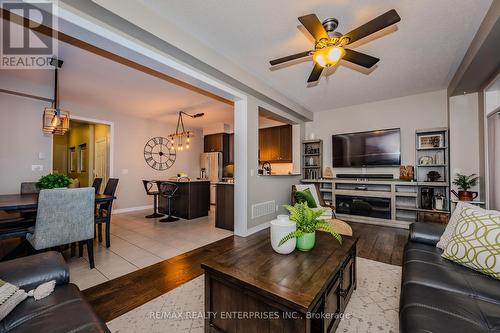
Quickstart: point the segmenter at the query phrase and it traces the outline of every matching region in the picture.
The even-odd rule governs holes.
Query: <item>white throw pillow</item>
[[[20,289],[16,286],[0,279],[0,320],[2,320],[19,304],[29,296],[24,290]]]
[[[489,211],[475,205],[470,204],[465,201],[459,201],[456,206],[454,211],[450,218],[445,230],[436,246],[437,247],[443,250],[445,250],[449,243],[453,237],[463,209],[465,208],[469,208],[480,214],[492,213],[494,214],[499,212]]]

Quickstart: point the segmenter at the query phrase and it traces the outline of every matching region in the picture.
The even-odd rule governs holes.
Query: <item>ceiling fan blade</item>
[[[316,15],[314,14],[310,14],[308,15],[302,16],[297,19],[301,22],[301,23],[308,31],[314,38],[317,42],[318,41],[323,38],[324,38],[328,39],[329,37],[328,33],[326,31]]]
[[[316,63],[315,63],[314,67],[307,81],[307,83],[315,82],[319,80],[320,77],[323,70],[323,67]]]
[[[303,52],[291,55],[273,60],[270,61],[270,65],[273,66],[286,62],[293,60],[298,59],[309,56],[311,53],[311,51],[306,51],[304,52]]]
[[[396,10],[392,9],[387,12],[368,22],[355,29],[344,35],[344,36],[349,38],[349,44],[354,42],[365,37],[385,28],[400,21],[401,19]]]
[[[374,66],[380,59],[369,55],[352,50],[348,49],[345,49],[345,54],[342,59],[346,60],[366,68],[370,68]]]

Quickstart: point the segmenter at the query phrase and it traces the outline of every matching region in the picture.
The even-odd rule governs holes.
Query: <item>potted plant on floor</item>
[[[41,189],[66,188],[71,183],[70,179],[66,175],[58,173],[53,173],[41,177],[36,185]]]
[[[473,192],[469,191],[470,188],[476,185],[479,177],[475,173],[468,176],[460,174],[456,174],[453,184],[459,188],[458,194],[455,190],[451,190],[452,193],[457,196],[460,201],[471,201],[478,197],[478,192]]]
[[[324,213],[325,209],[315,209],[309,208],[306,202],[302,203],[298,203],[293,206],[287,205],[283,206],[290,212],[290,220],[296,222],[296,231],[291,232],[281,239],[279,246],[280,246],[289,240],[295,238],[297,239],[296,246],[301,251],[309,251],[315,246],[315,234],[316,230],[322,230],[329,233],[341,243],[342,239],[341,237],[327,221],[318,218]]]

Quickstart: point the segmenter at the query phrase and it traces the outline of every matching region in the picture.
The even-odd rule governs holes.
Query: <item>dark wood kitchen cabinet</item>
[[[277,163],[292,163],[292,125],[284,125],[282,126],[264,128],[259,130],[259,161],[267,161]]]
[[[234,164],[234,133],[230,133],[232,134],[229,134],[229,159],[228,163],[230,164]]]
[[[216,186],[216,208],[215,227],[233,231],[234,229],[234,184],[230,183],[218,183]]]
[[[229,134],[225,133],[218,133],[216,134],[205,135],[204,138],[204,152],[223,152],[224,150],[229,148]]]
[[[230,163],[230,135],[227,133],[218,133],[216,134],[204,135],[204,153],[215,152],[223,152],[223,165],[225,166]]]
[[[280,160],[281,160],[292,163],[292,126],[290,125],[284,125],[286,126],[281,126],[279,127],[280,137]]]

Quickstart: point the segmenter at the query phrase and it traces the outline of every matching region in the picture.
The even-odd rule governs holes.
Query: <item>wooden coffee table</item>
[[[230,250],[202,264],[205,274],[205,312],[208,313],[205,323],[205,332],[334,332],[339,323],[341,314],[344,310],[356,285],[356,251],[357,237],[343,236],[343,241],[341,245],[327,233],[316,232],[316,246],[309,252],[296,251],[288,255],[277,254],[272,249],[268,235],[260,242],[247,241],[248,245]],[[247,238],[263,236],[253,235]]]

